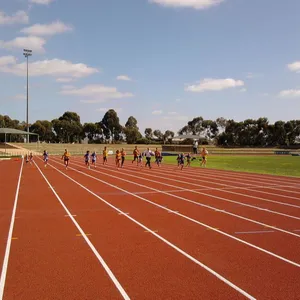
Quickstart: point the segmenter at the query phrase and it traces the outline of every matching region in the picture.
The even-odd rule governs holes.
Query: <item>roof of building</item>
[[[24,135],[37,135],[39,134],[29,132],[28,134],[28,132],[15,129],[11,128],[0,128],[0,134],[9,134]]]

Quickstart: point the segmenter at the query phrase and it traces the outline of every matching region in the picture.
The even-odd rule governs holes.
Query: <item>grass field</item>
[[[208,157],[207,164],[207,168],[210,168],[224,170],[230,170],[244,172],[248,172],[264,174],[271,174],[289,176],[300,176],[300,157],[294,156],[287,156],[275,155],[273,156],[212,156]],[[169,157],[164,157],[164,163],[173,164],[177,164],[176,157],[167,156]],[[196,160],[191,163],[192,166],[199,167],[200,165],[200,161]]]

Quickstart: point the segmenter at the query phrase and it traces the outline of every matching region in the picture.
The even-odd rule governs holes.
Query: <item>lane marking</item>
[[[23,158],[22,161],[19,176],[17,185],[16,190],[14,204],[12,212],[11,221],[8,234],[6,247],[5,252],[0,280],[0,299],[2,300],[3,298],[4,291],[6,278],[8,266],[10,252],[12,237],[16,212],[19,195],[20,185],[22,174],[24,162]]]
[[[146,188],[146,189],[153,190],[162,194],[164,194],[180,200],[200,206],[212,210],[232,216],[252,223],[264,226],[267,228],[275,229],[281,232],[300,238],[300,235],[280,228],[275,228],[272,226],[258,221],[241,216],[218,208],[188,199],[180,196],[176,195],[144,185],[122,178],[122,181],[125,182]],[[95,169],[94,172],[110,177],[114,178],[119,179],[119,177],[109,174],[101,172]],[[105,184],[113,187],[120,190],[125,191],[121,189],[104,181],[97,179],[99,181]],[[132,195],[136,197],[145,201],[150,201],[137,195],[130,193]],[[75,169],[72,169],[78,172],[95,179],[96,178]],[[281,215],[282,214],[274,211],[268,211],[268,212]],[[298,217],[290,216],[290,217],[295,219],[300,220]],[[255,207],[253,207],[259,210],[265,211],[266,210]],[[81,168],[83,168],[81,165],[73,164]],[[125,174],[126,176],[137,177],[131,175]],[[54,162],[60,165],[60,162],[54,161]],[[158,183],[158,182],[152,180],[148,180],[153,182]],[[168,208],[161,205],[161,207]],[[111,170],[110,170],[112,172],[116,172]]]
[[[143,232],[148,233],[158,233],[158,230],[146,230]]]
[[[71,215],[72,217],[76,217],[78,215]],[[65,215],[65,217],[71,217],[69,215]]]
[[[244,232],[235,232],[235,234],[252,234],[267,233],[273,233],[276,231],[246,231]]]
[[[217,188],[211,187],[212,190],[222,191],[233,194],[246,196],[247,197],[269,202],[273,202],[280,205],[284,205],[293,207],[300,208],[300,206],[284,202],[277,201],[247,194],[248,193],[238,193],[229,190],[231,189],[242,189],[246,191],[253,191],[253,188],[264,188],[282,191],[281,189],[277,189],[272,187],[293,187],[295,186],[279,185],[275,185],[267,187],[263,186],[257,186],[250,184],[238,182],[242,185],[243,183],[244,187],[237,187],[226,184],[205,180],[200,176],[192,176],[194,177],[201,178],[201,182],[219,185],[227,187],[228,188]],[[276,196],[287,198],[299,201],[299,197],[295,197],[263,191],[257,190],[256,192],[254,189],[254,192]],[[180,178],[182,177],[172,174],[172,175],[167,171],[163,171],[159,174],[164,173],[174,178]],[[213,180],[220,181],[229,182],[229,180],[216,179],[216,178],[208,175],[207,178],[212,178]],[[204,188],[203,190],[207,190],[207,186],[191,183],[187,183],[194,186],[200,186]],[[181,180],[171,179],[173,178],[167,178],[167,180],[172,181],[181,182]],[[199,181],[194,178],[189,178],[189,180],[194,181]],[[132,168],[126,170],[129,172],[134,172]],[[200,189],[194,189],[190,191],[193,192],[197,190],[202,190]],[[158,173],[158,169],[153,172]],[[148,176],[154,177],[153,175]],[[246,186],[251,186],[249,187]]]
[[[173,212],[177,215],[181,217],[199,225],[217,232],[223,235],[253,248],[283,261],[300,268],[300,264],[283,257],[265,249],[257,246],[227,233],[212,227],[199,221],[189,217],[180,213]],[[133,196],[153,205],[163,209],[163,210],[167,210],[171,211],[173,210],[168,209],[163,206],[149,200],[140,196],[132,194],[132,193],[114,185],[108,183],[95,177],[85,173],[77,170],[78,169],[71,168],[72,170],[85,176],[113,187],[116,189],[121,190]],[[103,201],[112,207],[115,208],[115,207],[93,192],[85,187],[75,180],[62,172],[52,165],[50,166],[55,169],[69,179],[77,184],[102,201]],[[294,233],[289,234],[300,236]],[[123,178],[122,181],[126,181]],[[127,216],[125,217],[132,218]],[[96,172],[98,171],[93,170]]]
[[[228,280],[221,275],[199,261],[181,249],[153,231],[144,225],[128,215],[123,215],[133,222],[141,227],[146,231],[147,231],[174,249],[178,252],[206,270],[231,287],[243,295],[247,298],[252,300],[256,300],[255,298]],[[78,185],[89,193],[91,194],[112,208],[120,213],[125,213],[116,207],[102,198],[72,178],[62,172],[56,168],[51,164],[49,164],[50,166],[67,178]],[[77,171],[76,170],[72,168],[69,169]]]
[[[218,196],[192,190],[185,188],[176,186],[177,188],[183,191],[189,192],[206,196],[212,198],[231,203],[235,203],[235,204],[252,208],[270,213],[281,215],[293,219],[300,220],[300,217],[298,217],[275,211],[244,203]],[[170,184],[159,182],[149,179],[149,177],[152,177],[165,179],[167,177],[163,177],[155,175],[151,175],[147,173],[147,178],[140,177],[126,173],[127,174],[122,174],[129,177],[137,178],[148,182],[152,182],[173,188],[175,188],[175,186]],[[168,192],[148,187],[144,185],[138,184],[134,182],[123,179],[123,180],[139,186],[145,187],[151,190],[154,190],[158,192],[173,196],[179,199],[183,197],[172,194],[168,193]],[[300,206],[289,204],[279,202],[258,197],[253,196],[249,196],[249,197],[269,202],[274,202],[278,204],[299,208]],[[110,174],[104,173],[94,170],[92,171],[96,172],[102,174],[102,175],[116,178],[117,177]],[[102,167],[101,170],[105,170],[111,172],[120,174],[120,172],[112,170],[108,170]],[[248,195],[244,194],[234,193],[243,196],[241,197],[245,197]],[[176,182],[181,182],[181,181],[173,179],[169,179]],[[74,163],[74,165],[78,166],[82,168],[82,166]],[[221,189],[213,188],[217,190],[225,191]],[[197,186],[202,186],[200,185],[191,184]],[[57,163],[59,162],[53,161]]]
[[[219,176],[209,175],[206,172],[205,176],[208,178],[211,178],[216,181],[213,182],[205,180],[203,180],[203,177],[196,172],[185,172],[185,174],[189,174],[190,175],[189,180],[195,181],[199,181],[195,178],[201,178],[201,182],[205,182],[214,184],[219,185],[225,186],[228,188],[214,188],[212,187],[213,190],[218,190],[223,189],[227,190],[236,189],[241,189],[250,190],[250,191],[255,188],[260,188],[264,189],[264,188],[282,191],[283,190],[276,188],[272,188],[274,187],[278,187],[297,188],[297,185],[300,185],[300,181],[298,184],[294,183],[289,183],[293,185],[291,185],[273,184],[269,186],[254,185],[252,184],[240,182],[238,183],[243,185],[245,186],[238,187],[226,184],[224,184],[216,182],[217,181],[232,182],[229,180],[219,179],[217,178],[221,178],[225,177],[220,175]],[[289,196],[285,196],[280,194],[264,192],[265,191],[256,191],[262,193],[285,197],[290,198]],[[159,173],[166,173],[169,175],[171,174],[166,170],[169,170],[173,168],[166,167]],[[130,172],[132,172],[136,171],[134,168],[130,167],[126,169]],[[177,178],[181,178],[180,176],[173,174],[170,176]],[[253,182],[257,182],[257,180],[247,180],[245,181]],[[291,197],[293,200],[294,199],[299,200],[299,199],[295,197]],[[201,190],[207,190],[209,189],[205,188]],[[158,171],[159,170],[155,169],[154,172]],[[245,180],[243,176],[243,180]],[[289,192],[291,191],[286,191]]]
[[[50,183],[39,167],[37,165],[35,161],[34,163],[35,165],[42,176],[48,185],[51,189],[53,193],[64,209],[67,213],[74,224],[83,237],[90,248],[111,279],[117,288],[124,299],[129,300],[130,300],[130,298],[121,285],[104,260],[89,239],[80,226],[71,214],[70,212],[63,202]]]

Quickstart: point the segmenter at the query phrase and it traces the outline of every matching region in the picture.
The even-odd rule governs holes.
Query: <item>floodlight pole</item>
[[[23,55],[26,57],[27,61],[27,98],[26,96],[27,100],[26,117],[27,133],[27,143],[29,143],[29,90],[29,83],[28,85],[29,77],[29,73],[28,68],[29,70],[28,57],[31,56],[32,56],[32,50],[24,49],[23,51]]]

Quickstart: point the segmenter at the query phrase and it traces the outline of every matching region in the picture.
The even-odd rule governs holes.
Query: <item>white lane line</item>
[[[298,205],[274,200],[248,194],[244,192],[238,193],[225,188],[217,187],[213,187],[210,189],[217,191],[221,191],[227,193],[245,197],[249,198],[256,199],[263,201],[277,204],[296,208],[300,208],[300,206]],[[148,174],[149,177],[153,177],[162,178],[171,181],[178,182],[182,184],[198,187],[203,187],[203,189],[207,189],[207,185],[195,184],[189,181],[197,181],[196,179],[190,178],[188,182],[182,182],[182,180],[178,180],[173,178],[180,178],[180,176],[168,174],[170,173],[166,171],[161,171],[159,172],[156,170],[154,171],[156,174],[165,174],[169,176],[167,178],[162,176],[152,175]],[[252,190],[252,188],[243,187],[242,190],[256,192],[269,195],[300,201],[299,197],[295,197],[286,195],[279,194],[256,190]],[[232,187],[227,184],[223,184],[212,181],[204,180],[202,177],[200,182],[211,184],[215,184],[227,187]],[[201,194],[206,195],[200,192],[195,189],[188,189],[193,193]],[[127,173],[128,172],[134,173],[134,171],[126,169]],[[182,189],[183,187],[178,186],[177,189]],[[226,181],[225,179],[221,181]],[[215,178],[212,180],[216,180]]]
[[[17,206],[19,195],[20,185],[22,174],[24,162],[23,158],[22,161],[19,176],[17,185],[16,190],[14,203],[9,230],[6,247],[5,252],[0,280],[0,299],[2,300],[3,299],[5,284],[8,266],[12,237],[14,225],[15,217]]]
[[[232,174],[232,172],[227,172],[224,170],[215,170],[216,172],[212,172],[213,169],[207,168],[204,175],[214,179],[219,178],[223,179],[216,179],[220,181],[225,181],[229,182],[231,180],[225,180],[224,177],[234,179],[239,179],[248,182],[258,182],[258,181],[272,184],[276,186],[276,182],[280,181],[281,182],[286,182],[287,184],[291,184],[296,187],[300,185],[300,181],[300,177],[294,177],[299,179],[298,181],[288,181],[284,180],[280,177],[275,178],[276,180],[270,178],[266,178],[265,174],[256,174],[256,179],[249,176],[249,173],[245,172],[241,175],[241,171],[239,176]],[[200,168],[191,167],[190,169],[186,168],[184,170],[184,174],[190,176],[187,178],[199,178],[203,179],[204,170]],[[178,168],[174,165],[168,164],[164,164],[160,170],[164,170],[167,172],[173,171]],[[125,169],[136,170],[131,165],[127,165]],[[252,186],[254,187],[256,185],[249,184],[242,182],[238,182],[241,184]],[[285,180],[289,178],[285,176]],[[219,184],[216,181],[215,184]],[[111,164],[107,164],[110,166]],[[276,176],[277,175],[271,175]]]
[[[187,253],[161,236],[157,234],[157,233],[131,217],[121,210],[105,200],[72,178],[62,172],[56,168],[51,164],[49,164],[50,166],[76,184],[106,204],[110,207],[122,214],[136,224],[144,229],[145,232],[149,232],[150,233],[165,243],[178,252],[206,270],[207,271],[217,277],[217,278],[225,283],[249,299],[255,300],[255,298],[242,289],[237,286],[233,283],[228,280],[218,273],[211,269],[207,266],[196,259],[192,256]],[[77,171],[76,170],[72,168],[69,169]],[[125,189],[124,192],[126,192]]]
[[[167,192],[162,190],[158,190],[154,188],[144,185],[122,178],[122,181],[125,182],[145,188],[151,190],[155,191],[159,193],[167,195],[180,200],[200,206],[211,210],[229,215],[249,222],[264,226],[265,227],[274,229],[273,228],[273,226],[241,216],[227,211],[223,209],[219,209],[215,207],[211,206],[182,197],[177,195],[171,194]],[[280,228],[276,228],[278,231],[300,238],[300,235]],[[96,170],[93,171],[99,174],[113,178],[119,179],[119,177]],[[270,213],[272,213],[282,215],[282,213],[280,213],[261,208],[258,208],[254,206],[256,209]],[[140,199],[146,199],[138,196],[139,195],[134,195],[134,193],[130,193]],[[289,217],[294,218],[298,220],[300,220],[300,218],[288,215]],[[125,176],[127,176],[136,178],[136,176],[125,174]],[[85,168],[80,165],[76,164],[73,165],[83,168]],[[148,179],[148,181],[158,183],[158,182]],[[120,173],[115,171],[110,170],[108,171],[113,172]],[[54,161],[55,163],[60,164],[60,162]],[[108,185],[109,185],[109,184],[103,181],[102,182],[104,183]],[[75,170],[79,173],[81,171]],[[110,185],[114,187],[116,186]],[[244,204],[240,204],[243,205],[244,207]],[[221,200],[223,199],[222,197]]]
[[[111,279],[117,288],[124,299],[129,300],[130,300],[130,298],[121,285],[104,260],[91,242],[80,226],[74,218],[57,193],[56,192],[50,183],[36,163],[34,162],[38,170],[52,191],[66,212],[80,233],[82,237],[83,237],[90,248]]]
[[[300,268],[300,264],[285,258],[263,248],[261,248],[255,245],[243,240],[236,237],[211,226],[189,217],[185,215],[174,211],[140,196],[138,196],[115,185],[110,184],[93,176],[90,175],[73,168],[69,168],[72,170],[87,177],[91,178],[95,180],[103,183],[114,188],[122,191],[128,194],[140,199],[157,207],[161,208],[166,211],[170,211],[175,214],[185,219],[202,226],[213,231],[220,233],[220,234],[230,238],[248,246],[272,256],[283,261]],[[62,174],[94,195],[101,200],[106,201],[82,185],[72,178],[68,176],[56,168],[52,164],[51,167],[55,169]],[[263,225],[266,227],[278,230],[277,228],[267,225]],[[297,234],[291,233],[290,234],[298,236]]]
[[[294,185],[290,186],[282,185],[275,185],[267,187],[265,186],[256,186],[252,184],[242,183],[244,182],[239,182],[239,184],[243,184],[243,187],[237,187],[230,185],[216,182],[218,181],[225,182],[231,182],[230,180],[220,179],[216,178],[216,176],[212,177],[207,174],[206,173],[205,178],[210,179],[210,177],[213,181],[204,180],[202,176],[196,176],[196,174],[191,178],[189,178],[189,181],[198,181],[200,180],[196,178],[202,179],[200,181],[206,183],[218,185],[226,187],[218,187],[220,188],[213,187],[210,189],[215,190],[225,190],[225,192],[240,195],[241,193],[237,193],[230,190],[240,190],[238,189],[249,191],[257,192],[263,194],[286,198],[295,200],[299,202],[300,199],[296,197],[274,193],[258,190],[253,190],[254,188],[258,188],[276,190],[282,191],[282,189],[274,188],[272,187],[295,187]],[[289,203],[281,202],[270,199],[254,196],[249,195],[243,192],[242,195],[244,195],[251,198],[255,198],[259,199],[263,201],[273,202],[278,204],[290,206],[300,208],[300,206],[293,205]],[[181,178],[180,176],[173,174],[172,175],[166,170],[161,170],[160,168],[160,173],[164,173],[171,177],[176,178]],[[206,186],[201,185],[197,184],[197,185],[190,182],[188,184],[196,186],[202,186],[203,190],[207,190]],[[134,168],[125,168],[129,172],[134,172]],[[175,181],[177,180],[170,178],[166,179]],[[156,168],[154,171],[155,172],[159,171]],[[297,193],[296,191],[291,193]],[[285,192],[290,192],[289,190]]]
[[[298,176],[288,176],[271,174],[253,173],[245,171],[227,170],[218,169],[212,168],[206,168],[205,171],[205,175],[209,174],[213,176],[225,176],[235,178],[246,178],[251,181],[258,180],[263,180],[273,182],[278,181],[292,183],[300,184],[300,180],[299,182],[300,177]],[[197,174],[203,174],[204,170],[198,167],[192,166],[187,173],[192,175]],[[176,167],[175,164],[164,164],[164,167],[167,169],[173,170],[172,166]]]
[[[253,234],[268,233],[273,233],[276,231],[246,231],[244,232],[235,232],[235,234]]]
[[[300,220],[300,217],[293,216],[288,214],[286,214],[272,210],[262,208],[258,206],[256,206],[242,202],[237,201],[222,197],[197,191],[190,189],[177,186],[177,188],[183,191],[190,192],[196,194],[204,195],[205,196],[223,201],[233,203],[244,206],[253,208],[259,210],[265,211],[271,213],[281,215],[290,218],[298,220]],[[166,177],[164,177],[156,175],[152,175],[148,173],[146,178],[140,177],[126,173],[126,174],[123,173],[124,175],[129,177],[138,178],[145,181],[157,183],[166,186],[173,188],[175,188],[175,186],[170,184],[159,182],[149,179],[149,177],[153,177],[157,178],[166,179]],[[229,193],[235,194],[239,195],[243,197],[248,197],[265,201],[269,202],[273,202],[277,204],[294,207],[296,208],[300,208],[300,206],[295,205],[276,201],[270,200],[263,198],[229,191]],[[106,170],[110,172],[117,173],[119,174],[119,172],[113,170],[101,168],[101,170]],[[172,179],[167,179],[169,180],[182,183],[183,182],[178,180]],[[223,189],[216,188],[212,188],[215,190],[224,191]],[[191,185],[197,186],[201,186],[202,185],[190,184]],[[111,176],[110,175],[103,173],[104,175],[109,176]],[[74,164],[78,166],[80,165],[76,164]],[[164,192],[166,191],[162,191],[160,192]],[[133,171],[128,171],[131,172]]]

